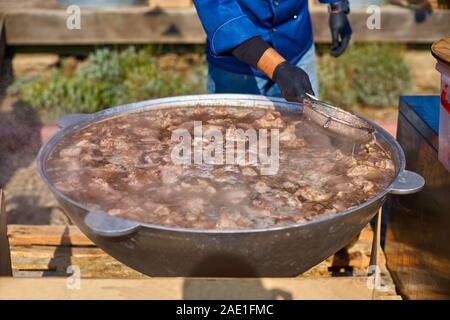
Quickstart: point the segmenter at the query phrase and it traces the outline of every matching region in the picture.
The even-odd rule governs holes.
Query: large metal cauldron
[[[225,106],[266,108],[270,106],[286,110],[298,110],[302,107],[296,103],[289,103],[281,99],[249,95],[199,95],[152,100],[121,106],[86,115],[72,115],[63,118],[60,123],[62,129],[44,144],[38,156],[38,169],[43,179],[73,222],[95,243],[109,254],[125,264],[143,273],[153,276],[294,276],[302,273],[325,259],[342,248],[357,235],[376,213],[389,193],[400,194],[412,193],[422,189],[424,182],[423,178],[414,173],[405,170],[405,161],[403,151],[396,141],[383,129],[367,120],[376,130],[377,141],[387,150],[391,152],[396,168],[396,176],[392,183],[382,192],[375,197],[355,208],[308,222],[288,226],[259,229],[237,230],[206,230],[186,229],[145,224],[111,216],[105,213],[95,212],[67,197],[55,188],[46,175],[46,160],[53,149],[65,136],[89,124],[103,119],[134,112],[157,109],[196,106]]]

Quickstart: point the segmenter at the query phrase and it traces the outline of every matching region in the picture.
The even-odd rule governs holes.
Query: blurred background
[[[55,122],[59,116],[69,113],[93,112],[109,107],[136,101],[160,97],[202,93],[206,92],[206,65],[204,53],[204,34],[191,0],[99,0],[95,1],[45,0],[0,1],[1,40],[0,161],[0,187],[6,191],[9,223],[46,224],[66,224],[67,220],[37,174],[34,161],[39,148],[46,139],[57,130]],[[327,7],[314,0],[310,0],[317,54],[321,98],[379,123],[395,136],[399,95],[424,95],[439,94],[440,76],[435,69],[436,60],[430,54],[430,43],[448,35],[450,28],[450,0],[350,0],[353,38],[350,48],[339,59],[329,56],[330,42]],[[369,14],[366,10],[371,4],[381,7],[381,29],[370,29],[366,26]],[[81,7],[80,29],[67,28],[67,18],[74,13],[65,11],[71,3]]]

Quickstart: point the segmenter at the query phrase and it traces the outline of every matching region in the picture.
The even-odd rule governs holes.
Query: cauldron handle
[[[57,125],[61,128],[63,128],[76,124],[86,121],[90,119],[92,115],[91,114],[75,113],[76,114],[71,114],[65,115],[61,117],[57,120]]]
[[[403,170],[398,176],[396,180],[392,184],[390,190],[390,194],[396,194],[400,195],[409,194],[415,193],[421,190],[425,186],[425,181],[423,177],[416,173],[408,170]]]
[[[98,235],[105,237],[119,237],[129,235],[136,232],[140,228],[140,223],[126,219],[118,217],[113,216],[109,214],[102,212],[95,211],[91,211],[85,216],[84,221],[87,227],[93,232]]]

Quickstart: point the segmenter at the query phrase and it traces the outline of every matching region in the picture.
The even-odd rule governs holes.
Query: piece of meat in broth
[[[307,187],[301,187],[296,191],[295,195],[299,196],[304,199],[311,201],[318,202],[326,201],[330,199],[334,195],[330,192],[326,192],[325,190],[311,186]]]
[[[166,165],[160,167],[160,175],[161,181],[162,183],[167,185],[174,184],[178,182],[183,172],[183,170],[182,166],[178,165]]]
[[[264,116],[263,116],[254,121],[253,127],[258,129],[265,128],[277,128],[279,129],[284,127],[285,123],[283,119],[278,115],[273,112],[268,111]]]

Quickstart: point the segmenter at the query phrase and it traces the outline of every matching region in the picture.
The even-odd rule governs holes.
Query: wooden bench
[[[98,8],[82,8],[81,13],[81,29],[68,29],[65,24],[69,15],[64,8],[59,6],[39,5],[25,7],[18,1],[16,5],[0,6],[0,10],[5,13],[5,21],[6,41],[8,46],[66,46],[116,44],[147,44],[151,43],[186,44],[205,44],[205,35],[194,7],[174,8],[150,7],[146,6],[138,7]],[[390,5],[381,6],[381,29],[369,29],[367,25],[370,14],[363,9],[353,10],[350,16],[353,31],[352,40],[358,42],[426,43],[430,43],[446,36],[450,27],[450,11],[440,10],[427,15],[422,11],[423,17],[419,20],[417,11]],[[315,41],[319,43],[329,43],[331,39],[328,23],[328,12],[326,6],[315,6],[310,9]]]

